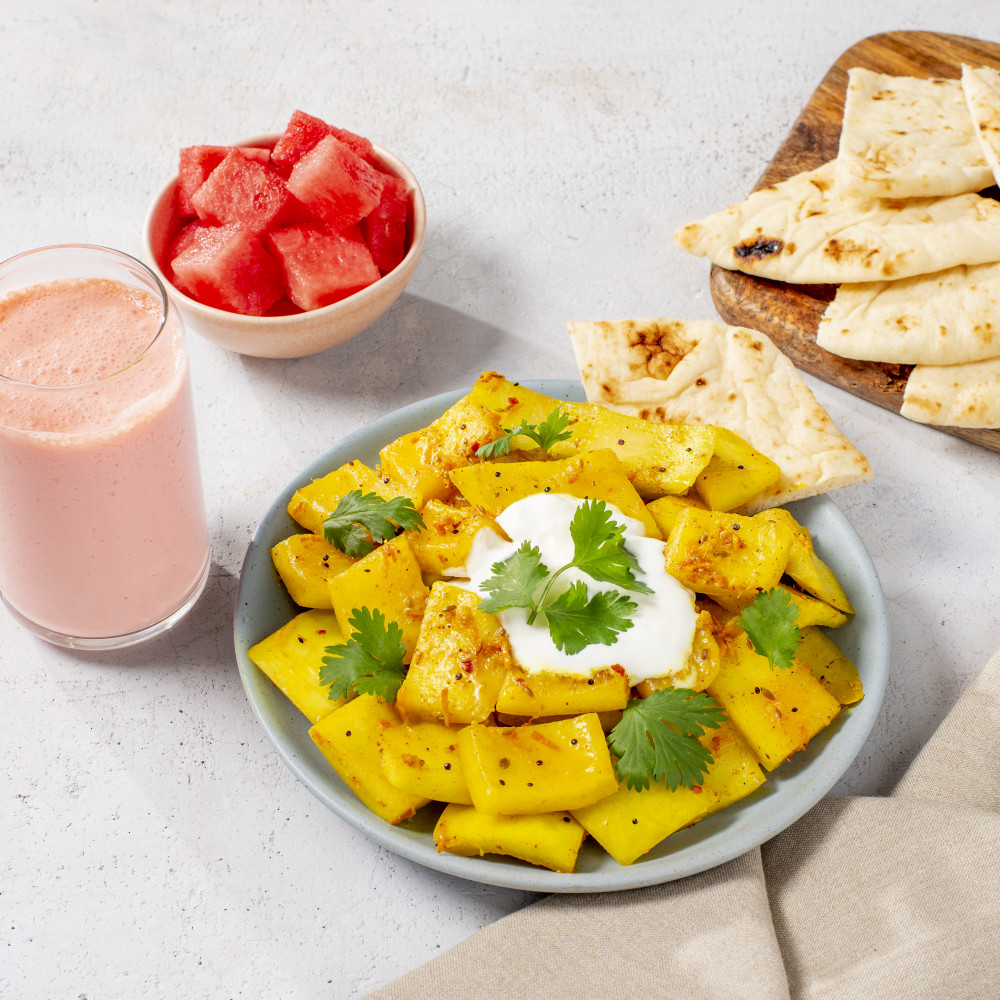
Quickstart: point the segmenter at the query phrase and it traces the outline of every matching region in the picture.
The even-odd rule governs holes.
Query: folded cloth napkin
[[[1000,995],[1000,655],[998,651],[965,692],[889,797],[827,797],[793,826],[761,847],[709,872],[659,886],[617,893],[549,896],[491,925],[442,955],[370,995],[373,1000],[508,1000],[519,997],[559,1000],[650,998],[781,1000],[883,1000],[996,1000]]]

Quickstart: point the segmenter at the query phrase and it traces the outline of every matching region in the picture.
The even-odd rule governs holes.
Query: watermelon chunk
[[[348,146],[360,157],[371,164],[375,165],[375,155],[372,143],[367,139],[352,132],[329,125],[320,119],[297,110],[293,114],[283,134],[276,144],[272,152],[272,163],[281,170],[288,171],[323,138],[332,135]]]
[[[356,225],[339,232],[314,224],[300,224],[270,233],[269,240],[275,254],[282,264],[289,299],[304,310],[314,309],[341,300],[378,280],[380,273]]]
[[[283,178],[271,168],[253,160],[248,159],[235,149],[228,153],[191,198],[199,219],[221,225],[235,224],[255,233],[304,219],[307,214],[289,191]]]
[[[336,230],[342,230],[358,222],[367,215],[379,204],[386,176],[355,153],[345,144],[331,135],[322,139],[294,165],[287,182],[287,189],[321,220]]]
[[[278,261],[268,253],[258,236],[238,226],[202,226],[188,234],[184,248],[171,262],[174,283],[180,290],[206,305],[247,315],[263,315],[283,296],[284,290],[282,268]]]
[[[169,277],[173,280],[172,267],[172,261],[197,240],[199,232],[205,229],[214,228],[199,220],[195,219],[182,227],[173,237],[170,242],[165,256],[166,268]]]
[[[197,214],[191,199],[212,172],[223,160],[230,151],[237,150],[245,157],[264,164],[270,163],[270,150],[260,147],[238,147],[228,146],[199,145],[182,148],[180,152],[177,191],[177,203],[179,212],[185,217],[193,217]]]
[[[382,275],[387,274],[402,261],[405,251],[406,227],[408,211],[408,201],[406,183],[402,179],[386,174],[380,202],[372,212],[360,221],[359,226],[362,234]]]

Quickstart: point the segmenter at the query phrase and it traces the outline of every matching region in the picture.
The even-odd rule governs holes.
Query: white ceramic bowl
[[[223,347],[242,354],[260,357],[289,358],[314,354],[349,340],[370,325],[389,309],[410,281],[421,255],[426,231],[425,201],[416,178],[401,160],[383,148],[374,146],[380,169],[405,180],[409,201],[405,256],[397,267],[371,285],[340,301],[315,310],[280,316],[247,316],[204,305],[177,289],[167,278],[164,255],[178,224],[175,202],[176,175],[165,185],[154,200],[145,222],[143,248],[145,261],[160,279],[179,308],[189,329]],[[279,137],[275,134],[244,140],[237,145],[272,147]]]

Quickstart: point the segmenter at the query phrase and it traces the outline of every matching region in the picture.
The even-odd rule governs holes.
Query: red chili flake
[[[477,442],[473,442],[470,449],[472,454],[476,454],[480,448],[480,444]]]
[[[517,397],[509,396],[508,399],[508,403],[513,406],[513,405],[517,405],[519,401]]]
[[[467,673],[473,673],[473,661],[468,659],[462,661],[462,666],[463,670]]]
[[[693,793],[697,794],[701,794],[703,790],[701,785],[693,785],[692,788]]]
[[[328,630],[322,629],[318,630],[317,629],[317,634],[320,635],[325,635],[327,631]]]
[[[624,668],[619,664],[615,664],[610,668],[620,675],[624,676],[626,672]]]

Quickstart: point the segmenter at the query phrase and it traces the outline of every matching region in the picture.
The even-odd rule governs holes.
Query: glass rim
[[[19,380],[0,372],[0,385],[16,386],[43,392],[74,391],[105,384],[110,380],[114,379],[141,363],[158,341],[170,317],[170,300],[162,281],[143,261],[125,252],[99,245],[70,243],[44,246],[21,252],[0,262],[0,274],[11,265],[30,257],[45,253],[65,251],[76,251],[95,252],[117,258],[122,263],[137,267],[148,278],[159,293],[161,305],[161,318],[156,330],[149,342],[135,358],[121,368],[95,379],[66,385],[53,385]],[[72,281],[81,279],[72,277],[51,279],[49,281]],[[47,282],[39,281],[21,287],[29,288],[34,284],[42,284]],[[2,293],[0,297],[1,303],[8,293]]]

